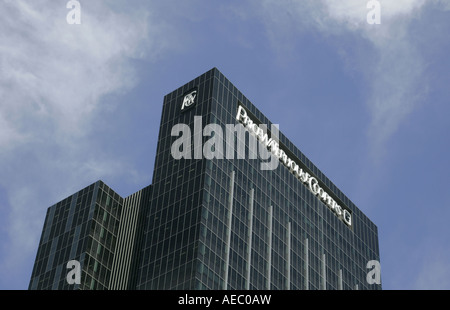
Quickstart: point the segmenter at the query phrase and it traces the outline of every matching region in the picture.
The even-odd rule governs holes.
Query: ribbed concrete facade
[[[145,212],[144,208],[148,205],[151,193],[151,185],[125,198],[120,220],[120,223],[112,268],[112,272],[109,285],[109,289],[118,290],[134,289],[136,286],[136,279],[135,270],[139,261],[140,244],[142,237],[142,224],[145,217]]]

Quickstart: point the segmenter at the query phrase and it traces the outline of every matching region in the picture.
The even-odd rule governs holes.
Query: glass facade
[[[29,287],[31,289],[108,289],[109,280],[123,199],[102,182],[98,181],[52,206],[48,210]],[[73,260],[79,261],[81,268],[81,283],[70,285],[65,278],[71,269],[67,267],[68,262]]]
[[[377,228],[290,140],[279,131],[279,145],[289,157],[297,162],[301,169],[316,179],[321,188],[351,215],[351,226],[340,218],[281,162],[275,170],[261,170],[261,159],[252,146],[261,146],[254,136],[247,132],[243,135],[226,129],[238,130],[244,127],[236,119],[238,106],[242,106],[254,120],[270,129],[272,124],[221,72],[214,68],[165,96],[162,113],[152,184],[124,199],[110,190],[100,181],[49,208],[30,284],[30,289],[246,289],[294,290],[315,289],[381,289],[381,285],[370,284],[366,281],[368,261],[380,261]],[[82,283],[77,287],[68,285],[65,280],[67,270],[64,264],[71,259],[79,259],[82,264]],[[206,131],[207,124],[215,124],[223,130]],[[185,155],[180,159],[174,157],[174,146]],[[175,143],[185,133],[183,146]],[[205,157],[212,152],[217,158]]]
[[[352,227],[348,226],[338,217],[281,163],[276,170],[260,170],[261,160],[249,152],[253,137],[247,133],[244,137],[245,153],[238,159],[238,139],[243,137],[235,133],[234,159],[225,159],[226,148],[231,146],[227,139],[222,150],[223,159],[205,159],[204,153],[207,142],[212,136],[203,134],[202,130],[208,124],[218,124],[223,130],[221,140],[225,140],[227,124],[238,125],[236,118],[239,103],[262,124],[270,128],[271,123],[224,75],[215,68],[165,96],[153,180],[155,190],[147,220],[142,253],[142,264],[138,271],[138,289],[366,289],[381,289],[381,285],[369,285],[366,280],[368,261],[379,260],[377,227],[310,161],[280,131],[279,136],[280,144],[291,157],[296,159],[309,174],[317,178],[323,188],[352,215]],[[171,153],[171,148],[179,137],[179,132],[171,132],[176,124],[186,124],[192,133],[190,158],[174,159]],[[188,110],[182,110],[184,97],[193,90],[197,91],[196,103]]]

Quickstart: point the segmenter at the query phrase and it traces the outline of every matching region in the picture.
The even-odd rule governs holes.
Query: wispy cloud
[[[419,267],[411,271],[411,275],[413,275],[413,279],[411,282],[411,289],[426,290],[446,290],[450,289],[450,267],[448,263],[450,258],[449,256],[448,249],[445,249],[441,246],[437,246],[437,248],[431,249],[425,257],[426,258]]]
[[[414,43],[415,34],[411,29],[411,24],[416,18],[420,18],[421,10],[427,5],[434,5],[440,8],[444,8],[444,1],[406,0],[393,1],[387,0],[380,0],[381,10],[381,25],[371,25],[367,23],[367,15],[369,11],[366,0],[351,0],[339,1],[327,0],[283,1],[263,0],[261,4],[259,10],[267,26],[268,37],[276,43],[272,45],[289,45],[289,40],[280,41],[279,33],[289,30],[290,36],[306,31],[315,30],[325,36],[332,36],[336,37],[350,35],[359,37],[362,41],[353,41],[357,46],[345,46],[348,53],[342,52],[345,63],[350,66],[367,80],[370,91],[365,102],[371,115],[371,123],[367,129],[370,151],[375,161],[383,157],[387,141],[394,134],[405,119],[420,103],[427,91],[427,82],[423,74],[425,67],[425,62]]]
[[[0,77],[2,85],[9,85],[2,90],[2,114],[15,121],[14,131],[32,138],[35,126],[50,128],[55,125],[61,133],[73,135],[81,135],[85,129],[90,116],[100,104],[100,99],[104,94],[126,90],[134,84],[134,76],[127,63],[128,59],[139,56],[143,50],[148,26],[146,16],[140,13],[130,16],[123,16],[100,6],[82,9],[83,25],[68,25],[65,19],[66,7],[47,1],[8,1],[1,4],[4,15],[1,36],[1,59],[2,73]],[[26,124],[31,119],[31,125]]]
[[[112,109],[105,96],[127,92],[137,83],[138,77],[132,65],[133,59],[145,58],[149,60],[159,56],[170,45],[165,37],[167,25],[155,23],[156,18],[150,18],[152,12],[142,7],[120,11],[120,6],[126,6],[126,2],[96,1],[82,1],[82,25],[69,25],[66,21],[67,9],[64,2],[45,0],[27,1],[15,0],[0,2],[2,17],[0,32],[0,157],[0,184],[2,191],[8,195],[1,200],[2,235],[1,242],[0,273],[4,276],[24,272],[29,275],[32,270],[21,270],[23,261],[34,257],[38,239],[37,232],[41,231],[46,208],[54,202],[102,177],[131,173],[130,178],[136,178],[136,173],[133,168],[102,150],[100,138],[95,135],[96,125],[102,114]],[[1,283],[4,288],[25,288],[23,283]]]

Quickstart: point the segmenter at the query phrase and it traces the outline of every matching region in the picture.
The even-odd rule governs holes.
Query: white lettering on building
[[[259,141],[277,158],[283,163],[298,180],[305,184],[310,191],[316,196],[346,224],[350,227],[352,224],[352,217],[350,212],[339,205],[319,184],[318,180],[305,171],[280,148],[279,144],[276,140],[269,138],[268,134],[263,132],[260,128],[248,115],[245,109],[239,105],[236,120],[243,124],[249,131],[251,133],[256,136]]]

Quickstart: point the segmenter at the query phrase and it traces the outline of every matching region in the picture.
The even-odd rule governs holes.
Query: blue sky
[[[163,96],[213,67],[217,67],[295,144],[378,226],[383,289],[450,289],[450,202],[449,198],[450,66],[449,54],[450,0],[381,0],[381,24],[367,24],[367,0],[261,0],[257,1],[179,0],[109,0],[81,1],[81,25],[68,25],[66,1],[34,0],[5,0],[0,3],[0,189],[0,289],[27,289],[47,207],[100,179],[124,197],[151,183]]]

